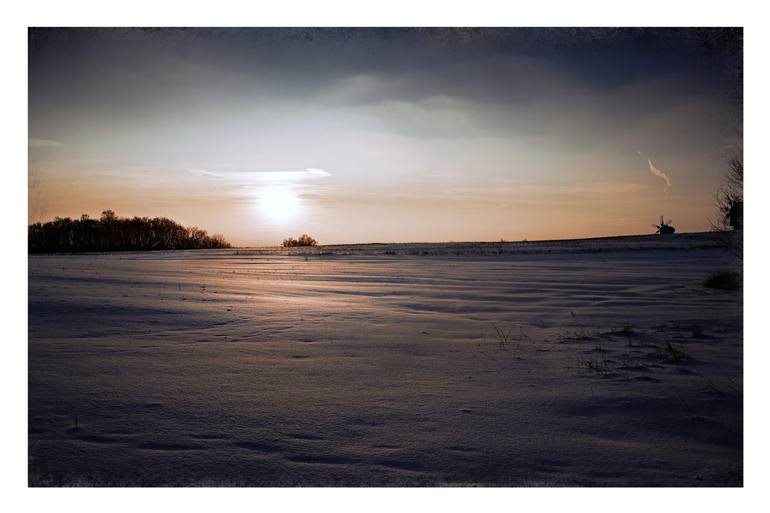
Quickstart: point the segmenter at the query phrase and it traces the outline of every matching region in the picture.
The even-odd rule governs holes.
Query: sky
[[[167,216],[187,226],[198,226],[242,246],[277,245],[286,237],[309,233],[321,243],[529,240],[651,233],[662,214],[681,232],[708,230],[715,213],[713,198],[731,158],[742,152],[742,31],[738,29],[399,28],[41,29],[29,29],[29,223],[113,209],[120,216]]]

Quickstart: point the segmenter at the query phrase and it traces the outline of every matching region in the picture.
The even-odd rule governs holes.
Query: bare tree
[[[734,157],[730,162],[727,173],[723,179],[722,184],[715,194],[715,204],[717,208],[717,219],[711,222],[713,229],[717,231],[741,230],[743,226],[743,161],[742,157]]]
[[[282,241],[282,247],[304,247],[315,246],[318,244],[316,240],[307,234],[303,234],[297,239],[290,237]]]

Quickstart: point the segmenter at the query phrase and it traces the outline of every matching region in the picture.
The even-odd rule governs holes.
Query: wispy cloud
[[[46,139],[32,138],[28,138],[28,147],[38,148],[51,147],[61,147],[65,145],[58,141],[50,140]]]
[[[252,172],[215,172],[202,169],[187,169],[192,174],[198,176],[204,176],[244,185],[268,183],[276,183],[297,182],[323,178],[331,176],[331,173],[325,170],[317,168],[308,168],[301,171],[274,171]]]
[[[649,168],[652,173],[665,181],[666,185],[664,188],[664,191],[667,195],[668,191],[668,188],[671,187],[671,181],[667,174],[655,166],[649,158],[648,160]]]

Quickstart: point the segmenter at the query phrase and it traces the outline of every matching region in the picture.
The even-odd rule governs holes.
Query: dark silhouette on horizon
[[[743,222],[743,161],[742,157],[735,157],[731,159],[727,172],[719,189],[715,195],[715,203],[718,210],[718,217],[716,222],[712,222],[713,228],[718,231],[737,230],[742,230]]]
[[[302,234],[297,240],[291,237],[283,240],[282,245],[284,247],[308,247],[315,246],[319,243],[315,239],[310,236],[306,234]]]
[[[111,210],[105,210],[99,220],[92,219],[85,213],[78,219],[56,217],[53,221],[28,225],[28,253],[67,253],[164,250],[229,248],[230,244],[219,233],[209,237],[207,232],[197,227],[185,227],[168,218],[162,217],[149,218],[145,217],[122,218],[118,216]]]
[[[655,233],[659,235],[665,235],[674,234],[676,230],[671,224],[671,220],[664,222],[664,218],[661,214],[660,220],[660,224],[656,225],[656,224],[651,225],[657,229]]]

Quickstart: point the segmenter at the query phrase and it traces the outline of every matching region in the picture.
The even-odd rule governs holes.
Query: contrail
[[[654,175],[658,176],[664,180],[666,184],[664,188],[664,192],[668,195],[668,188],[671,187],[671,181],[664,171],[662,171],[655,166],[650,159],[648,159],[649,169]]]

